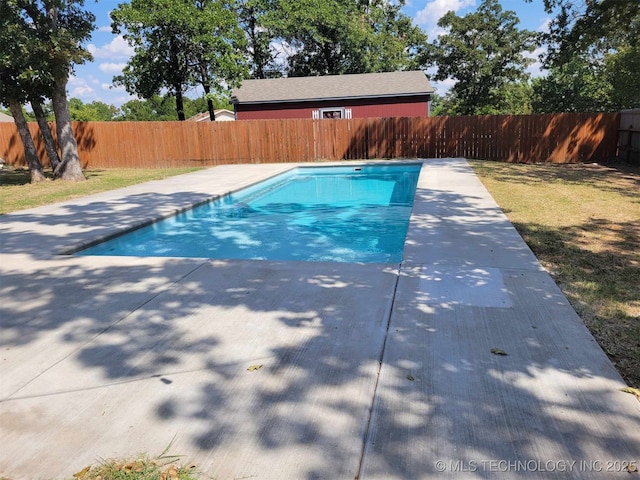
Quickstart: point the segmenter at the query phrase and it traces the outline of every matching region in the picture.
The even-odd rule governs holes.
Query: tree
[[[149,99],[139,100],[131,100],[122,105],[118,114],[114,118],[114,120],[127,121],[175,121],[176,101],[174,96],[168,94],[164,96],[155,95]],[[199,113],[207,111],[209,99],[203,97],[192,99],[185,97],[183,102],[185,117],[189,118]],[[212,99],[214,108],[229,108],[228,100],[220,98]]]
[[[29,56],[34,76],[41,75],[50,82],[51,88],[50,93],[56,120],[57,137],[61,152],[61,160],[54,172],[56,176],[65,180],[78,181],[85,180],[80,163],[77,144],[73,133],[66,95],[66,86],[74,65],[91,59],[90,53],[82,47],[82,42],[88,40],[93,29],[95,18],[93,14],[83,10],[84,0],[69,1],[59,0],[13,0],[13,4],[18,4],[22,12],[21,28],[29,34]]]
[[[61,162],[51,130],[47,121],[47,117],[43,105],[43,99],[36,95],[31,95],[30,102],[41,133],[42,134],[46,152],[49,159],[51,168],[54,172],[58,171],[59,166]]]
[[[636,108],[640,108],[640,42],[637,43],[620,46],[617,52],[611,52],[605,56],[605,71],[606,78],[611,85],[610,94],[610,110],[616,110]],[[640,25],[636,28],[640,29]]]
[[[201,84],[207,94],[225,91],[236,85],[246,72],[243,54],[244,35],[237,22],[234,12],[226,0],[178,0],[171,2],[160,0],[132,0],[131,3],[120,4],[111,14],[113,32],[121,34],[136,51],[121,74],[114,78],[114,84],[125,86],[128,92],[149,99],[167,89],[176,99],[176,109],[179,120],[185,120],[184,103],[184,94],[187,89],[197,84]],[[213,107],[210,103],[210,114],[213,120]]]
[[[195,29],[196,33],[193,52],[198,81],[203,87],[211,122],[215,120],[214,103],[216,96],[228,91],[229,87],[238,86],[241,80],[247,76],[248,71],[244,58],[244,53],[246,46],[244,34],[238,23],[235,13],[231,6],[221,1],[214,2],[198,1],[196,5],[199,23]],[[215,26],[212,33],[211,26]]]
[[[2,69],[0,73],[2,93],[13,104],[12,111],[18,111],[16,104],[31,101],[43,133],[52,164],[56,166],[55,175],[63,179],[76,181],[85,179],[80,166],[77,145],[72,131],[66,98],[66,87],[73,65],[90,58],[89,53],[80,44],[88,38],[93,28],[94,15],[82,10],[83,1],[41,0],[2,0],[2,32],[0,36]],[[56,120],[58,142],[62,152],[62,159],[57,165],[50,141],[48,126],[38,107],[44,94],[52,99]]]
[[[545,7],[548,13],[555,14],[548,33],[543,36],[549,50],[544,60],[549,73],[545,78],[536,80],[534,87],[534,109],[541,112],[574,111],[584,112],[595,111],[613,111],[640,106],[640,7],[638,0],[570,0],[545,0]]]
[[[9,99],[8,104],[18,130],[22,142],[24,147],[25,157],[30,174],[31,183],[36,183],[45,179],[42,165],[37,155],[37,151],[22,111],[22,107],[20,103],[14,99]]]
[[[517,28],[519,20],[514,11],[503,11],[497,0],[483,0],[476,12],[460,17],[452,11],[447,12],[438,22],[438,26],[447,29],[448,33],[439,36],[433,44],[426,47],[423,58],[423,63],[429,66],[437,65],[437,72],[432,78],[437,81],[453,78],[458,82],[451,88],[452,113],[464,115],[495,113],[507,93],[504,89],[509,88],[509,84],[525,81],[528,77],[525,69],[532,61],[523,54],[534,50],[537,37],[535,33]]]
[[[493,114],[528,115],[533,112],[532,103],[533,88],[531,83],[526,79],[521,81],[505,83],[502,88],[498,90],[494,96],[494,111],[488,113]]]
[[[240,26],[245,33],[248,42],[247,57],[251,77],[261,79],[277,77],[281,76],[280,70],[276,63],[277,53],[271,44],[275,36],[268,24],[268,18],[276,9],[277,0],[237,0],[237,13]]]
[[[546,62],[547,66],[564,64],[572,60],[576,54],[592,53],[599,56],[603,52],[617,49],[620,44],[637,45],[640,34],[640,2],[636,0],[544,0],[545,10],[550,14],[555,14],[550,24],[548,33],[543,36],[548,48]]]
[[[28,69],[30,38],[24,27],[20,11],[16,2],[8,0],[1,0],[0,4],[2,15],[0,15],[0,95],[1,103],[9,109],[15,121],[23,146],[32,184],[45,179],[41,162],[38,157],[35,145],[22,110],[22,103],[26,100],[28,77],[25,73]]]
[[[571,60],[550,67],[548,75],[534,80],[533,108],[536,113],[561,112],[581,112],[618,111],[622,109],[640,107],[640,46],[623,46],[617,51],[607,52],[601,57],[575,53]]]
[[[281,0],[276,4],[277,9],[267,16],[266,25],[275,35],[277,40],[289,46],[291,52],[287,58],[286,73],[290,76],[299,76],[392,71],[414,68],[416,55],[426,40],[426,36],[419,28],[412,25],[411,19],[400,12],[405,1],[391,3],[384,0],[300,0],[296,2]]]
[[[427,36],[420,28],[413,25],[411,18],[400,11],[405,4],[404,0],[394,3],[386,1],[377,0],[361,2],[361,5],[368,18],[368,30],[367,69],[360,73],[406,70],[413,70],[419,68],[419,59],[427,40]]]
[[[590,59],[577,56],[572,60],[562,65],[551,67],[547,76],[533,80],[533,108],[535,113],[575,112],[581,112],[602,111],[607,109],[608,88],[603,76],[599,72],[598,63]]]
[[[119,110],[114,106],[98,101],[94,101],[85,105],[81,100],[72,97],[69,101],[69,111],[71,116],[74,121],[112,121],[116,116]]]

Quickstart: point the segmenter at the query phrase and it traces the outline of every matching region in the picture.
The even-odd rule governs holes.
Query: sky
[[[84,7],[96,15],[96,28],[86,46],[93,55],[94,60],[83,65],[78,65],[68,84],[68,98],[77,98],[86,103],[99,101],[119,107],[124,103],[134,98],[122,87],[113,87],[112,80],[114,76],[120,74],[133,52],[121,36],[114,35],[111,31],[109,13],[123,0],[87,0]],[[475,11],[481,0],[407,0],[403,12],[412,18],[414,23],[422,28],[432,41],[443,31],[437,26],[437,21],[448,11],[452,10],[461,16]],[[550,20],[543,8],[543,0],[501,0],[503,10],[514,10],[520,19],[520,28],[543,32]],[[432,82],[438,94],[444,94],[453,83],[452,79],[441,82]],[[540,66],[537,62],[529,67],[529,72],[534,76],[540,76]],[[196,90],[187,94],[192,97],[198,96],[202,93]],[[536,51],[532,54],[536,59],[540,51]]]

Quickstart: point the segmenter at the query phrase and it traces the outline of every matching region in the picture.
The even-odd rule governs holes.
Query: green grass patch
[[[621,165],[606,166],[591,164],[569,165],[539,164],[527,165],[480,161],[469,161],[485,186],[544,266],[548,270],[603,349],[609,356],[630,386],[640,387],[640,167]]]
[[[196,476],[195,467],[188,467],[180,466],[172,462],[167,463],[157,459],[151,459],[145,456],[142,456],[134,459],[116,460],[103,461],[96,465],[87,467],[74,475],[74,479],[83,480],[195,480],[199,477]]]
[[[119,169],[85,170],[86,182],[69,182],[58,180],[52,180],[50,172],[46,174],[47,180],[31,185],[28,169],[10,169],[0,170],[0,214],[4,214],[19,210],[46,205],[57,202],[141,183],[148,181],[161,179],[198,170],[197,166],[184,168],[146,169]]]
[[[95,465],[88,466],[73,475],[74,479],[81,480],[197,480],[195,465],[181,466],[178,462],[180,456],[167,454],[173,442],[156,458],[151,458],[147,455],[140,455],[136,458],[104,460]]]

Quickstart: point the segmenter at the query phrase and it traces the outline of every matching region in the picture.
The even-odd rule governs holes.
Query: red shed
[[[232,91],[232,100],[237,120],[300,118],[356,118],[379,117],[428,117],[430,98],[434,90],[423,71],[405,71],[380,73],[335,75],[307,77],[291,77],[272,79],[245,80],[240,87]]]

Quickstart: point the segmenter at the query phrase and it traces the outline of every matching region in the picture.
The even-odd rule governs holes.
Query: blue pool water
[[[421,164],[349,166],[345,167],[300,167],[254,186],[200,206],[170,218],[122,235],[81,251],[79,255],[150,256],[161,257],[197,257],[205,258],[394,263],[401,262],[404,244]]]

